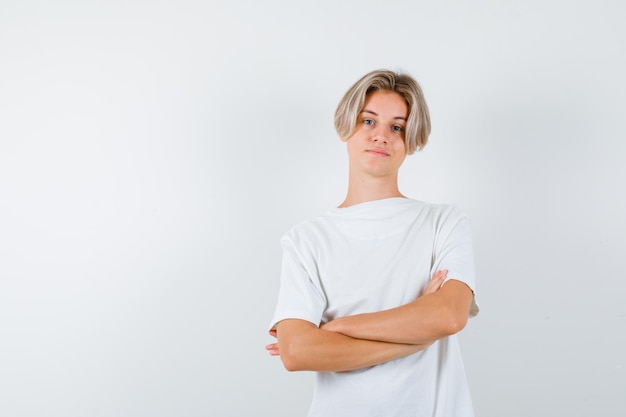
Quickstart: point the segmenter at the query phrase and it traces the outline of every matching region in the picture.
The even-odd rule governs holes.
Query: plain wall
[[[312,373],[288,373],[262,347],[272,341],[266,332],[276,299],[281,255],[278,240],[294,223],[320,214],[343,201],[346,184],[346,151],[333,130],[333,110],[346,89],[363,74],[375,68],[403,69],[417,78],[425,91],[433,121],[431,141],[424,151],[408,158],[401,172],[401,192],[428,202],[455,203],[470,214],[473,223],[481,312],[461,334],[461,343],[477,417],[620,416],[626,415],[626,279],[625,105],[624,2],[612,1],[340,1],[29,1],[0,1],[0,415],[61,417],[108,416],[304,416],[311,398]]]

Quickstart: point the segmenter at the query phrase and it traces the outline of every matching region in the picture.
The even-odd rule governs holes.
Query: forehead
[[[408,107],[404,98],[396,92],[384,90],[376,90],[367,94],[361,113],[362,112],[373,112],[377,114],[382,114],[393,117],[399,117],[406,118],[408,114]]]

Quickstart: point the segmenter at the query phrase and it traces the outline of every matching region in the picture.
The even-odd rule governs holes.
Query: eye
[[[363,119],[363,124],[368,125],[374,125],[374,121],[371,119]]]
[[[396,132],[403,132],[404,130],[403,126],[397,125],[393,125],[392,128],[393,131]]]

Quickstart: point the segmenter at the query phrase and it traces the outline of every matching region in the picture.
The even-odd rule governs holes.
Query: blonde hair
[[[431,128],[429,112],[422,90],[418,83],[409,75],[386,70],[375,70],[365,75],[353,85],[345,94],[339,103],[334,118],[335,128],[341,139],[348,139],[353,133],[355,128],[358,115],[362,110],[367,97],[371,92],[379,90],[398,93],[406,101],[409,112],[407,120],[405,135],[405,147],[409,155],[422,149],[427,143]]]

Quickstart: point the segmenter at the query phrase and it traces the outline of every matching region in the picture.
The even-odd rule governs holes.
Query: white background
[[[280,261],[279,237],[291,226],[342,202],[346,185],[346,155],[331,125],[335,106],[347,88],[363,74],[378,67],[406,71],[422,82],[434,122],[431,142],[424,151],[407,159],[401,173],[401,192],[419,200],[458,204],[473,220],[481,313],[462,333],[461,342],[477,416],[624,416],[626,412],[626,285],[625,98],[624,3],[619,1],[335,1],[23,1],[1,0],[0,11],[0,416],[111,416],[304,416],[311,397],[312,373],[288,373],[263,348],[277,292]]]

